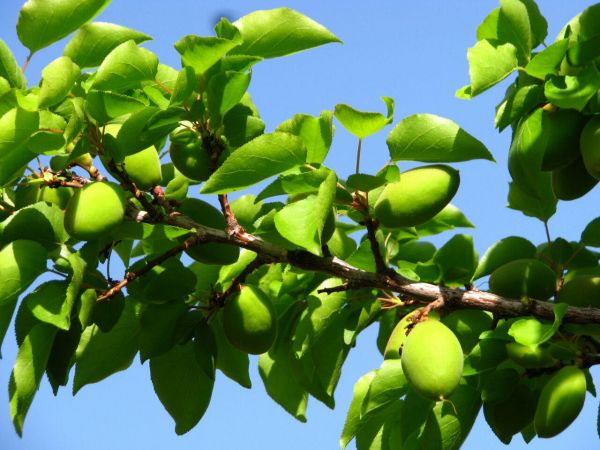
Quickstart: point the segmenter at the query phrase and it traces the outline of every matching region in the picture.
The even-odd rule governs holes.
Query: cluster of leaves
[[[387,135],[390,162],[376,174],[360,173],[360,143],[393,122],[394,100],[383,97],[387,114],[358,111],[342,103],[316,117],[298,113],[268,133],[248,92],[253,64],[340,40],[332,32],[298,12],[285,8],[254,12],[232,23],[223,18],[215,27],[216,37],[185,36],[174,45],[183,65],[179,70],[160,63],[157,56],[139,45],[151,38],[137,30],[91,20],[109,3],[105,0],[28,1],[22,8],[16,30],[20,40],[33,54],[74,32],[60,57],[43,68],[40,86],[30,87],[7,45],[0,40],[0,268],[0,340],[14,317],[19,350],[9,385],[11,413],[18,434],[44,373],[55,391],[67,384],[74,367],[73,392],[129,367],[136,355],[148,363],[156,394],[175,421],[177,434],[186,433],[200,420],[209,404],[217,370],[249,389],[249,355],[232,344],[223,325],[223,306],[244,284],[256,287],[268,297],[276,314],[277,337],[268,352],[259,355],[258,365],[267,393],[294,417],[304,422],[309,395],[333,408],[334,393],[344,362],[361,330],[379,323],[378,345],[382,354],[396,324],[425,300],[402,292],[331,276],[333,263],[386,277],[436,286],[468,286],[518,260],[536,261],[551,273],[542,281],[518,270],[500,276],[498,294],[527,303],[559,296],[556,290],[581,275],[596,281],[598,254],[588,248],[600,246],[600,220],[588,224],[579,243],[558,239],[537,247],[523,238],[509,237],[498,242],[479,260],[471,237],[459,233],[438,249],[421,238],[473,224],[447,199],[424,220],[402,227],[380,225],[376,205],[386,188],[403,180],[397,162],[455,163],[476,159],[494,160],[483,144],[449,119],[420,113],[400,120]],[[588,373],[588,390],[595,391],[588,371],[600,342],[598,325],[562,325],[567,305],[556,303],[554,324],[534,317],[505,318],[488,302],[480,310],[454,311],[441,319],[458,335],[466,357],[462,383],[447,403],[422,400],[409,386],[396,353],[358,381],[342,437],[342,447],[355,437],[358,449],[430,447],[452,449],[461,446],[482,404],[489,424],[504,443],[521,431],[528,441],[536,434],[531,424],[537,398],[553,371],[575,363]],[[578,40],[531,55],[545,37],[545,22],[532,0],[503,1],[478,29],[479,44],[469,51],[472,84],[460,94],[473,97],[525,65],[498,111],[498,127],[514,126],[537,106],[549,102],[559,108],[570,108],[588,87],[585,76],[559,74],[560,62],[572,51],[579,65],[594,68],[594,56],[583,57],[592,45]],[[333,117],[358,140],[356,173],[344,180],[324,164],[334,137]],[[548,204],[525,189],[514,171],[511,206],[546,222]],[[88,194],[108,178],[126,204],[126,213],[101,210],[109,199]],[[173,155],[184,136],[193,140],[189,150],[206,163],[193,173]],[[117,255],[128,270],[119,282],[99,269]],[[507,344],[517,344],[543,361],[525,362],[507,353]],[[246,194],[229,203],[227,194],[272,179],[257,195]],[[539,186],[548,182],[545,172],[528,159],[521,164],[527,179],[539,168]],[[84,234],[79,227],[103,221],[106,214],[118,223]],[[597,88],[576,111],[592,115]],[[516,413],[509,398],[525,398],[518,423],[509,422]],[[561,301],[581,306],[600,306],[579,296]],[[221,212],[197,198],[216,194]],[[424,178],[416,188],[427,192],[434,182]]]

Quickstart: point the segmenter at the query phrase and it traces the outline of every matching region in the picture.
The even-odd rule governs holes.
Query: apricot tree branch
[[[422,282],[415,282],[391,271],[383,273],[369,272],[355,267],[336,257],[321,257],[304,250],[289,250],[274,244],[264,241],[249,233],[229,234],[223,230],[214,229],[197,223],[188,217],[180,214],[171,214],[160,218],[157,222],[195,231],[196,242],[188,240],[190,246],[202,242],[216,242],[236,246],[254,251],[267,263],[286,263],[304,270],[321,272],[343,279],[357,289],[366,288],[374,288],[399,293],[420,302],[429,303],[443,297],[446,308],[453,309],[463,309],[468,308],[486,310],[502,317],[534,316],[550,321],[554,320],[554,303],[533,299],[526,305],[517,300],[482,291],[453,288]],[[600,323],[600,308],[569,307],[562,321],[576,323]]]
[[[367,230],[367,236],[369,240],[372,253],[375,261],[376,267],[376,271],[379,273],[385,273],[388,269],[386,264],[381,253],[379,245],[376,238],[376,231],[379,224],[371,218],[367,217],[364,222]]]

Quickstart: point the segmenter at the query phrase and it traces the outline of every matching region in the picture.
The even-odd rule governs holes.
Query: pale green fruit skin
[[[239,294],[225,300],[225,304],[223,312],[223,324],[225,335],[234,346],[243,351],[250,354],[262,354],[269,350],[276,338],[277,330],[276,314],[269,298],[259,288],[247,285],[243,287]]]
[[[412,322],[412,318],[421,312],[422,308],[419,308],[414,311],[404,316],[396,325],[392,331],[389,338],[384,351],[384,359],[400,359],[401,355],[401,349],[407,336],[408,327]]]
[[[231,245],[216,243],[205,243],[190,248],[185,251],[190,257],[197,261],[207,264],[228,265],[237,261],[239,254],[239,248]],[[177,210],[200,224],[213,228],[224,230],[227,225],[226,221],[221,212],[208,203],[198,199],[192,198],[186,198]]]
[[[458,386],[463,372],[463,353],[460,343],[451,330],[439,321],[427,320],[416,325],[408,335],[403,346],[401,359],[403,371],[414,390],[424,397],[436,401],[448,398]]]
[[[576,418],[579,414],[583,406],[586,392],[586,380],[584,372],[576,366],[565,366],[555,373],[542,390],[536,409],[534,420],[534,428],[539,437],[545,438],[549,438],[557,435],[567,428]]]
[[[386,186],[378,198],[374,208],[375,216],[381,224],[388,228],[409,227],[419,225],[431,219],[447,205],[457,192],[460,182],[459,172],[451,167],[443,165],[431,165],[410,170],[402,173],[398,182],[391,183]]]
[[[549,298],[554,294],[556,281],[556,275],[548,266],[537,260],[525,258],[512,261],[496,269],[491,275],[489,281],[490,291],[498,295],[520,300],[525,297],[544,300]]]
[[[509,342],[506,346],[507,354],[511,359],[522,367],[527,368],[541,368],[552,367],[557,361],[552,356],[547,348],[539,347],[534,348],[514,342]]]
[[[44,186],[39,190],[38,200],[50,203],[57,205],[60,209],[65,209],[70,199],[73,195],[73,188],[68,187],[64,187],[52,188],[48,186]]]
[[[65,228],[72,237],[81,240],[94,240],[102,237],[123,221],[125,214],[125,197],[120,187],[112,183],[104,182],[93,182],[76,191],[67,204],[65,215]]]
[[[199,136],[191,130],[185,128],[177,130],[171,134],[171,144],[169,150],[170,157],[174,165],[185,177],[198,181],[203,181],[209,178],[211,161],[207,152],[204,148]]]
[[[159,156],[153,145],[135,154],[129,155],[124,158],[124,168],[130,178],[140,190],[147,190],[153,187],[161,184],[162,178],[162,171]]]
[[[557,295],[556,302],[566,303],[573,306],[584,307],[600,307],[600,276],[579,276],[565,283]]]
[[[580,140],[580,149],[586,169],[590,175],[597,179],[600,179],[600,117],[594,117],[586,124],[581,133]]]

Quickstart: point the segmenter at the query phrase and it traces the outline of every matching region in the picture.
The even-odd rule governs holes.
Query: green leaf
[[[103,22],[93,22],[82,26],[64,48],[64,55],[70,57],[72,61],[82,68],[89,68],[99,66],[112,50],[121,44],[127,41],[132,40],[137,44],[151,39],[151,37],[139,31],[115,24]]]
[[[518,67],[517,50],[511,43],[496,44],[488,40],[480,40],[472,47],[468,49],[467,55],[469,63],[469,71],[471,83],[471,95],[476,96],[498,83],[512,73]]]
[[[534,56],[525,68],[527,74],[545,81],[546,76],[552,74],[556,74],[557,69],[561,63],[567,51],[569,43],[569,39],[562,39],[557,41]]]
[[[600,72],[596,69],[594,65],[589,65],[577,75],[571,76],[550,76],[546,82],[544,88],[545,95],[549,101],[560,108],[571,109],[582,111],[590,99],[595,96],[600,86]]]
[[[18,295],[16,295],[11,298],[6,298],[0,299],[0,349],[1,351],[2,344],[7,331],[12,321],[13,315],[16,308],[17,303],[18,299]],[[0,350],[0,360],[2,355]]]
[[[516,183],[512,182],[509,184],[508,205],[509,208],[521,211],[527,216],[534,217],[544,222],[550,219],[556,211],[557,200],[551,189],[545,189],[543,192],[543,196],[541,199],[530,195],[522,189],[516,184]]]
[[[0,246],[7,244],[10,242],[24,239],[38,242],[50,250],[55,248],[69,239],[69,235],[64,228],[64,212],[58,206],[44,202],[39,202],[30,206],[20,209],[17,213],[10,216],[0,224]]]
[[[146,106],[142,101],[136,98],[112,92],[104,91],[90,90],[86,98],[87,112],[96,120],[101,124],[105,124],[115,118],[128,114],[134,113],[142,109]]]
[[[344,450],[356,435],[362,422],[362,416],[361,412],[363,403],[368,393],[372,381],[376,375],[376,370],[369,372],[358,379],[354,386],[352,400],[350,404],[344,425],[340,440],[340,446]]]
[[[348,189],[355,190],[359,190],[365,192],[370,191],[384,185],[387,181],[384,177],[380,176],[376,176],[365,174],[353,174],[348,177],[346,184]]]
[[[180,302],[171,302],[164,304],[151,304],[145,305],[140,317],[140,358],[142,363],[150,358],[162,355],[171,349],[176,343],[175,338],[179,320],[188,309],[184,303]]]
[[[174,88],[170,98],[169,103],[172,106],[178,106],[184,104],[189,99],[193,92],[197,87],[197,82],[194,69],[190,66],[185,66],[178,74]]]
[[[393,161],[408,160],[426,162],[457,162],[478,159],[486,159],[494,162],[493,156],[481,142],[458,126],[455,122],[442,117],[430,114],[415,114],[404,119],[397,124],[389,134],[386,141]]]
[[[28,0],[20,10],[17,26],[17,33],[20,41],[33,53],[65,37],[99,14],[110,2],[110,0],[62,0],[58,1],[36,0]]]
[[[522,237],[514,236],[509,236],[498,241],[488,248],[482,257],[473,276],[474,280],[490,274],[499,267],[513,260],[525,258],[534,258],[536,253],[536,247],[528,240]]]
[[[306,422],[306,411],[308,399],[307,393],[299,383],[295,381],[295,373],[290,363],[292,350],[292,338],[297,319],[304,307],[301,303],[292,303],[278,319],[278,335],[274,344],[268,352],[259,356],[258,367],[260,375],[269,396],[295,418],[301,422]]]
[[[196,74],[203,74],[210,68],[218,62],[222,57],[239,44],[241,40],[239,36],[234,36],[233,39],[226,39],[218,37],[201,37],[193,35],[188,35],[176,42],[174,46],[178,53],[180,53],[183,65],[192,67]]]
[[[27,150],[24,146],[29,137],[39,128],[39,113],[25,110],[20,107],[16,107],[5,113],[0,119],[0,185],[4,185],[18,175],[25,165],[37,155]]]
[[[316,196],[312,195],[304,199],[291,203],[287,205],[275,215],[275,225],[278,231],[284,238],[297,245],[304,248],[317,255],[322,255],[322,236],[325,223],[330,215],[335,197],[337,177],[334,172],[330,172],[324,182],[322,183]]]
[[[293,347],[295,357],[294,362],[298,374],[302,374],[301,379],[304,386],[312,396],[321,401],[332,409],[335,405],[333,394],[341,372],[342,365],[350,349],[350,344],[345,341],[345,327],[348,316],[348,309],[343,307],[346,301],[346,292],[339,293],[310,295],[307,300],[308,305],[297,325]],[[320,287],[332,287],[340,282],[332,279],[324,282]]]
[[[97,324],[86,328],[83,333],[76,354],[76,367],[73,388],[73,394],[77,393],[83,386],[100,381],[117,372],[127,369],[131,364],[139,348],[138,341],[140,330],[139,320],[134,302],[128,300],[117,322],[109,332],[102,332]]]
[[[501,132],[508,126],[515,123],[520,119],[528,114],[539,105],[545,103],[544,88],[540,85],[529,85],[518,89],[511,95],[506,98],[497,108],[495,121],[495,125]]]
[[[552,338],[562,323],[562,320],[568,308],[568,304],[561,303],[554,305],[554,321],[552,325],[541,322],[534,318],[526,318],[520,319],[513,323],[507,332],[520,344],[534,347],[542,344]]]
[[[31,329],[20,346],[10,379],[9,386],[10,408],[11,415],[17,434],[22,436],[25,417],[37,391],[47,363],[57,329],[47,324],[38,324]]]
[[[2,275],[2,282],[0,285],[0,307],[12,302],[15,296],[25,291],[34,280],[46,270],[47,250],[37,242],[26,240],[16,240],[3,247],[0,251],[0,272]]]
[[[75,320],[71,322],[71,327],[68,331],[58,330],[53,341],[52,347],[46,367],[46,373],[54,394],[56,395],[60,387],[68,384],[69,378],[69,374],[74,363],[76,349],[80,339],[82,330],[79,322]]]
[[[200,420],[208,407],[212,393],[214,380],[207,376],[203,370],[197,358],[197,346],[202,344],[193,340],[183,345],[177,345],[168,352],[160,356],[150,359],[150,369],[153,386],[158,398],[174,420],[176,425],[175,432],[181,435],[191,430]]]
[[[595,247],[600,247],[600,217],[597,217],[588,224],[582,233],[581,238],[581,242],[585,245]]]
[[[224,134],[228,140],[228,144],[233,148],[239,147],[264,133],[265,128],[265,124],[260,118],[250,105],[245,104],[244,99],[249,98],[248,92],[246,93],[239,104],[235,106],[227,112],[223,119]]]
[[[70,311],[72,304],[68,305],[66,301],[68,282],[61,280],[51,280],[40,285],[23,300],[31,310],[34,316],[39,320],[60,329],[68,330],[70,325]]]
[[[481,403],[479,392],[469,385],[459,385],[456,391],[449,397],[448,401],[441,402],[437,402],[430,414],[419,440],[421,447],[427,449],[458,450],[468,435],[476,419],[481,407]]]
[[[243,387],[247,388],[251,388],[251,382],[249,374],[249,359],[248,354],[241,351],[232,345],[227,338],[224,333],[221,314],[217,314],[210,323],[211,328],[215,337],[217,348],[217,354],[216,367],[225,375]]]
[[[207,92],[207,101],[212,124],[216,127],[220,125],[223,116],[241,100],[249,85],[250,81],[250,74],[246,73],[229,71],[224,73],[218,73],[210,79]]]
[[[364,138],[379,131],[393,120],[393,108],[389,111],[390,115],[386,117],[379,113],[359,111],[345,104],[336,104],[334,111],[334,116],[349,132],[360,139]]]
[[[98,90],[123,91],[140,86],[142,81],[153,80],[157,74],[158,62],[157,56],[148,50],[138,47],[134,40],[129,40],[119,45],[108,54],[99,67],[93,82],[92,87]]]
[[[237,20],[232,24],[240,31],[243,42],[229,53],[270,58],[288,55],[332,42],[341,42],[337,37],[324,27],[311,19],[289,8],[276,8],[278,9],[255,11]]]
[[[408,384],[402,369],[401,360],[397,359],[384,360],[380,368],[375,371],[375,375],[371,381],[368,392],[362,404],[361,413],[361,419],[362,419],[379,411],[396,401],[407,392]]]
[[[474,228],[474,226],[458,208],[452,204],[448,204],[435,216],[424,224],[416,227],[415,230],[419,236],[423,237],[438,234],[442,232],[458,228]]]
[[[27,81],[12,52],[4,40],[0,39],[0,77],[6,79],[11,87],[14,87],[20,89],[26,89],[27,85]]]
[[[322,111],[319,118],[304,114],[298,114],[286,121],[280,124],[275,131],[280,131],[287,132],[302,138],[307,149],[307,155],[306,162],[319,164],[323,162],[331,146],[334,132],[332,121],[333,113],[330,111]]]
[[[443,281],[447,283],[469,284],[477,266],[477,254],[474,248],[472,236],[460,234],[452,237],[448,242],[438,249],[432,260],[440,267]]]
[[[39,107],[42,108],[50,107],[62,101],[68,94],[80,75],[80,69],[78,65],[72,62],[70,58],[66,56],[62,56],[49,63],[42,71],[42,75],[41,86],[39,94]]]
[[[274,132],[260,136],[238,148],[211,176],[204,185],[201,192],[205,194],[213,194],[224,193],[243,189],[271,176],[278,174],[296,166],[304,164],[306,157],[306,149],[301,138],[282,132]]]

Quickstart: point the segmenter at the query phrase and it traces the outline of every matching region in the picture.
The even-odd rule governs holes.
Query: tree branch
[[[266,263],[286,263],[301,269],[325,273],[342,279],[351,284],[353,288],[375,288],[402,294],[409,298],[420,302],[427,303],[443,298],[445,307],[452,309],[478,309],[490,311],[502,317],[516,317],[532,315],[550,321],[554,320],[554,303],[533,299],[526,305],[516,299],[512,299],[481,291],[452,288],[421,282],[415,282],[390,271],[383,273],[375,273],[356,268],[336,257],[321,257],[303,250],[289,250],[262,240],[248,233],[232,234],[196,223],[188,217],[174,213],[163,218],[157,222],[195,231],[196,242],[190,239],[187,245],[195,245],[200,242],[214,242],[237,246],[254,251]],[[600,323],[600,309],[569,306],[563,321],[575,323]]]

